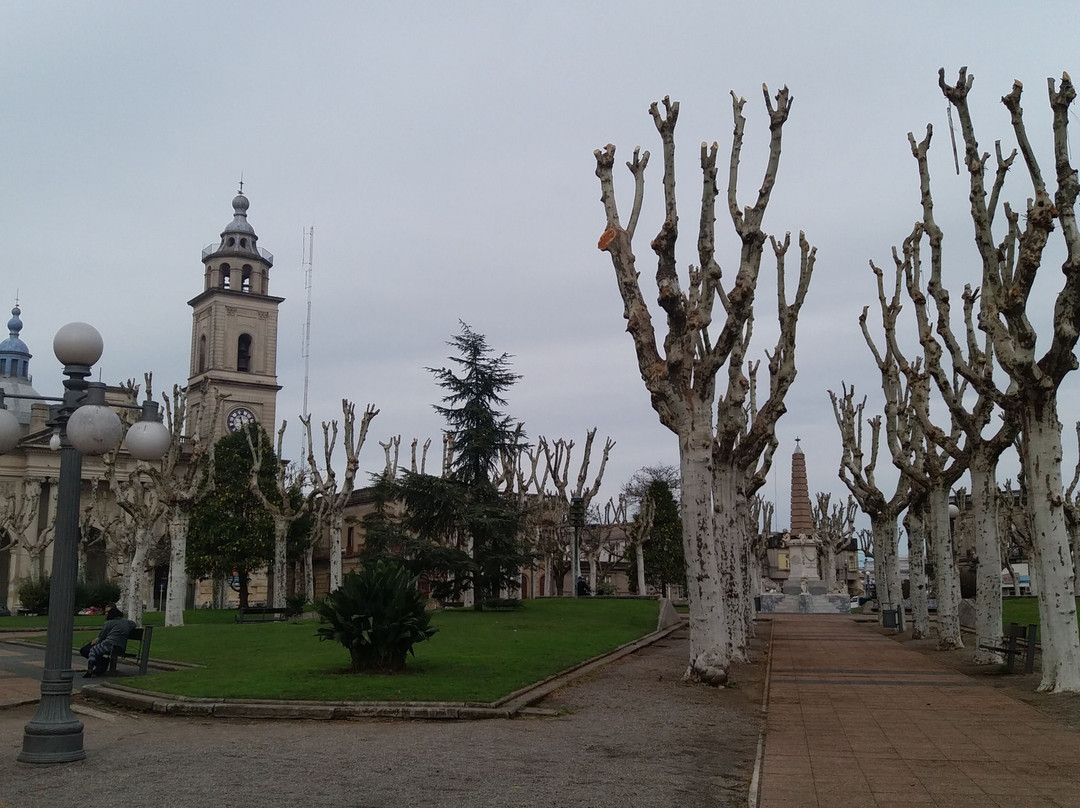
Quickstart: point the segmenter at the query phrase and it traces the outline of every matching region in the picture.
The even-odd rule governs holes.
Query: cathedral
[[[258,246],[258,237],[247,216],[249,201],[241,189],[232,200],[232,217],[217,240],[202,250],[203,282],[200,292],[188,302],[192,310],[187,427],[200,423],[199,415],[217,393],[226,398],[217,413],[218,423],[201,427],[219,436],[255,421],[273,435],[276,417],[278,308],[283,298],[270,295],[270,274],[274,255]],[[16,416],[22,434],[14,451],[0,455],[0,603],[14,610],[19,606],[17,591],[20,580],[47,574],[51,568],[52,534],[55,517],[59,460],[49,406],[33,388],[30,367],[31,353],[23,337],[23,309],[16,303],[7,324],[9,335],[0,345],[0,387],[4,395],[1,403]],[[117,512],[101,457],[83,457],[80,520],[79,576],[87,580],[119,580],[109,541],[110,525],[106,514]],[[144,587],[144,600],[149,608],[163,601],[167,573],[167,551],[164,558],[151,559]],[[137,403],[129,391],[119,386],[106,387],[106,402],[125,410]],[[124,480],[136,463],[122,446],[116,458],[116,475]],[[188,586],[186,607],[195,607],[195,588]]]

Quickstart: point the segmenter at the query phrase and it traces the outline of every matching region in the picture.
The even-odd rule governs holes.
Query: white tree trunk
[[[287,544],[288,532],[293,520],[280,514],[275,514],[274,521],[275,538],[272,586],[272,608],[284,608],[287,582]]]
[[[637,592],[640,597],[646,594],[645,566],[643,554],[643,542],[639,542],[636,548],[635,558],[636,562],[636,570]]]
[[[343,521],[343,515],[340,510],[336,509],[329,516],[329,568],[330,574],[329,591],[332,592],[341,587],[343,576],[341,533]]]
[[[938,487],[929,491],[930,530],[933,536],[933,552],[937,608],[938,646],[941,650],[964,648],[959,621],[959,579],[955,559],[954,545],[948,506],[948,490],[944,487]]]
[[[873,537],[877,585],[877,596],[881,609],[902,607],[902,588],[898,557],[898,535],[896,519],[893,515],[879,514],[871,518]]]
[[[184,626],[183,608],[187,587],[186,554],[187,533],[189,517],[189,510],[178,506],[173,510],[169,525],[170,543],[170,559],[164,621],[165,626]]]
[[[1037,576],[1043,668],[1039,690],[1051,692],[1080,692],[1080,637],[1078,633],[1075,597],[1075,579],[1064,516],[1061,474],[1061,426],[1056,414],[1056,397],[1041,408],[1024,412],[1024,465],[1033,531],[1034,557],[1031,572],[1033,587]]]
[[[1002,656],[996,652],[986,650],[980,646],[1000,647],[1002,642],[1001,557],[998,532],[997,507],[996,460],[986,469],[985,464],[973,461],[970,471],[972,486],[972,511],[974,519],[975,547],[977,560],[976,581],[976,637],[973,661],[980,664],[993,664],[1002,662]]]
[[[148,544],[147,537],[143,535],[144,531],[139,530],[135,540],[135,546],[131,557],[124,571],[124,605],[122,609],[126,617],[132,620],[138,625],[142,625],[143,607],[143,586]]]
[[[680,435],[681,497],[684,554],[687,566],[687,590],[690,614],[690,661],[687,676],[714,685],[724,684],[727,680],[729,663],[728,621],[723,595],[723,584],[720,578],[714,527],[712,457],[712,427],[708,419],[702,418],[703,424],[692,424]]]
[[[304,582],[306,599],[310,603],[314,602],[315,596],[313,566],[313,549],[310,543],[304,550]]]
[[[922,513],[917,514],[909,512],[907,520],[908,528],[909,560],[909,588],[912,607],[912,639],[926,639],[930,633],[929,623],[926,566],[927,555],[926,550],[926,529]]]
[[[713,481],[714,527],[718,552],[718,577],[720,585],[727,646],[727,661],[746,662],[746,649],[748,642],[748,623],[752,616],[750,607],[752,603],[748,589],[745,571],[746,542],[746,515],[741,507],[743,500],[738,471],[714,464]]]

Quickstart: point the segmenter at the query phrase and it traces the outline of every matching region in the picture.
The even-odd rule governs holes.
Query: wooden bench
[[[109,667],[109,673],[116,673],[118,660],[122,657],[126,659],[133,659],[137,661],[140,675],[145,675],[147,672],[153,629],[152,625],[133,629],[128,638],[127,642],[121,650],[114,649],[110,656]],[[133,640],[141,643],[137,654],[128,652],[129,644]]]
[[[1037,645],[1036,641],[1037,629],[1036,624],[1029,624],[1026,629],[1015,623],[1010,623],[1003,635],[1004,642],[1002,646],[980,644],[981,649],[1004,654],[1006,658],[1006,671],[1013,674],[1015,658],[1022,652],[1024,656],[1024,672],[1031,675],[1034,671],[1034,658]]]
[[[260,622],[273,622],[282,621],[286,619],[287,608],[259,607],[246,607],[239,609],[235,621],[237,623]]]

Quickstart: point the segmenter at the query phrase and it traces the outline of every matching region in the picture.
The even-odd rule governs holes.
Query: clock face
[[[255,414],[247,408],[239,407],[232,410],[227,417],[227,427],[231,432],[235,432],[252,423],[255,421]]]

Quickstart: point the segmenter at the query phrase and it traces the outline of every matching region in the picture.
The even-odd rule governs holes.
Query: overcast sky
[[[609,258],[595,248],[605,224],[592,150],[613,142],[619,167],[637,145],[654,152],[635,248],[647,300],[655,299],[650,241],[660,224],[660,146],[647,107],[667,95],[682,103],[678,131],[682,269],[695,259],[700,142],[718,140],[725,165],[732,128],[730,90],[746,98],[747,127],[739,199],[749,205],[759,187],[769,131],[760,87],[789,86],[794,97],[778,182],[764,227],[776,235],[803,230],[818,249],[817,269],[799,328],[797,377],[777,432],[781,443],[765,496],[777,499],[779,527],[787,527],[791,451],[798,436],[807,455],[810,491],[841,491],[837,432],[826,391],[848,381],[879,407],[878,377],[856,325],[862,305],[876,302],[868,260],[891,268],[890,252],[919,216],[917,171],[905,135],[936,127],[931,157],[938,221],[946,233],[947,286],[977,283],[965,178],[955,176],[938,68],[952,81],[963,64],[976,76],[972,104],[982,148],[1014,144],[1001,98],[1021,78],[1030,134],[1052,174],[1045,79],[1073,68],[1080,25],[1075,3],[935,2],[451,2],[447,3],[285,2],[85,3],[11,2],[1,3],[0,252],[6,311],[19,297],[35,386],[42,395],[59,394],[61,373],[50,347],[56,328],[75,319],[96,324],[106,340],[100,378],[114,384],[152,369],[158,390],[187,381],[193,297],[202,290],[201,250],[226,227],[241,172],[259,245],[275,254],[270,292],[286,298],[280,309],[278,419],[287,418],[286,456],[298,455],[305,371],[302,350],[306,303],[302,249],[304,228],[314,227],[309,407],[316,421],[339,417],[341,397],[381,408],[362,458],[366,471],[382,467],[381,439],[439,438],[442,424],[431,408],[441,394],[425,367],[444,365],[460,319],[510,355],[522,380],[509,394],[509,413],[525,422],[529,437],[572,438],[582,445],[587,428],[616,440],[600,497],[612,496],[641,465],[678,462],[675,438],[659,425],[639,376]],[[774,266],[765,261],[751,357],[761,358],[774,341]],[[737,269],[737,243],[721,206],[717,256],[729,279]],[[1072,381],[1062,400],[1067,472],[1075,460],[1071,426],[1080,413]],[[1005,195],[1020,209],[1031,185],[1018,169]],[[1044,321],[1061,273],[1052,264],[1045,273]],[[633,192],[627,171],[615,174],[624,211]]]

